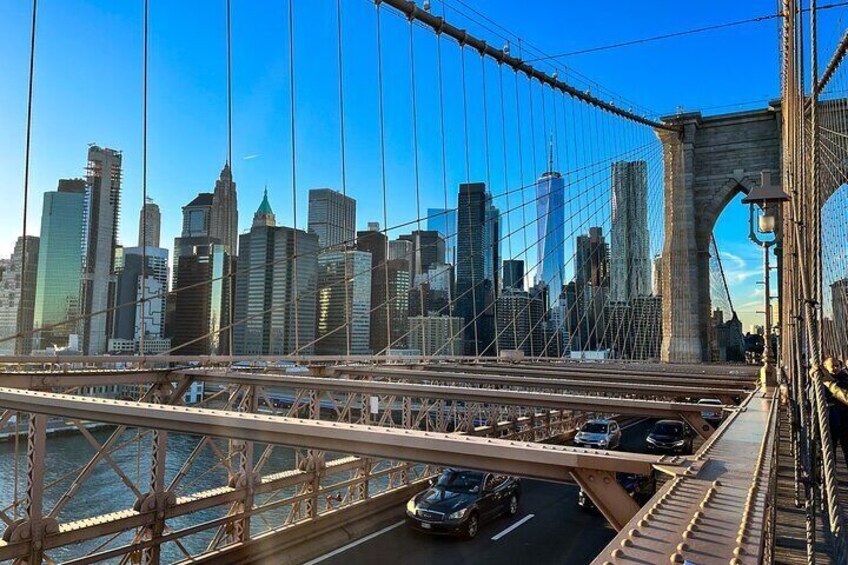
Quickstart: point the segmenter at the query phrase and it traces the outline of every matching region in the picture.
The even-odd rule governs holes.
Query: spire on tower
[[[554,160],[553,131],[550,135],[549,152],[549,157],[548,172],[554,172]]]

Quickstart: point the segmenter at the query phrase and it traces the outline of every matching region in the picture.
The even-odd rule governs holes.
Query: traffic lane
[[[645,440],[657,419],[645,418],[625,425],[622,429],[622,437],[618,451],[623,451],[635,453],[647,453]],[[573,441],[569,440],[566,445],[574,446]]]
[[[589,563],[609,542],[616,534],[599,513],[582,511],[577,505],[578,487],[523,479],[519,511],[516,516],[499,518],[482,526],[476,538],[471,540],[430,535],[418,532],[402,525],[339,553],[312,561],[311,565],[353,565],[379,563],[401,563],[413,565],[428,565],[434,563],[483,563],[490,564],[539,563]]]

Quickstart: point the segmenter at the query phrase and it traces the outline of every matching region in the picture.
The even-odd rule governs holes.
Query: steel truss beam
[[[649,473],[659,458],[645,455],[587,450],[570,447],[508,441],[451,434],[312,420],[305,420],[261,414],[238,413],[180,406],[170,406],[97,398],[85,398],[53,393],[0,388],[0,407],[26,412],[183,433],[266,443],[371,457],[479,469],[552,481],[566,481],[572,467],[642,474]]]
[[[219,383],[235,383],[267,387],[277,387],[374,395],[394,395],[406,398],[425,398],[513,406],[646,416],[659,418],[668,417],[699,416],[704,407],[697,404],[647,400],[568,395],[541,392],[521,391],[485,388],[475,388],[374,381],[346,380],[335,378],[324,378],[263,374],[241,374],[236,372],[186,371],[184,375],[190,375],[196,380]],[[712,427],[707,424],[707,431],[698,426],[699,433],[705,433],[705,439],[712,431]]]
[[[494,375],[484,375],[462,372],[454,372],[383,367],[369,367],[348,366],[344,367],[332,367],[322,370],[324,374],[392,378],[406,380],[451,382],[468,384],[506,386],[558,390],[578,390],[609,394],[634,395],[671,398],[686,397],[718,396],[724,400],[733,397],[743,397],[749,392],[739,387],[729,388],[718,387],[709,389],[701,386],[683,385],[661,385],[629,383],[625,380],[617,382],[609,382],[602,380],[562,380],[550,378],[526,377],[514,377]]]

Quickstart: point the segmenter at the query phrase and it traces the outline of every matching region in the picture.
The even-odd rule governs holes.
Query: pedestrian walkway
[[[777,490],[776,502],[775,563],[781,565],[798,565],[808,563],[806,549],[806,515],[804,505],[804,490],[802,485],[798,491],[799,503],[796,507],[794,458],[791,449],[790,424],[788,410],[784,407],[780,408],[779,432]],[[835,563],[832,540],[820,505],[816,514],[816,563],[820,565]],[[834,453],[837,460],[837,477],[840,488],[840,497],[843,510],[848,507],[848,472],[841,451],[835,448]]]

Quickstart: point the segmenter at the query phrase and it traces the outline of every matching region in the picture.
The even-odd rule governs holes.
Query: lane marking
[[[642,418],[625,426],[620,428],[622,431],[630,428],[640,424],[648,420],[648,418]]]
[[[519,527],[530,520],[536,516],[533,514],[529,514],[523,518],[505,529],[491,538],[492,541],[497,541]]]
[[[398,522],[366,536],[321,556],[307,562],[303,565],[315,565],[342,553],[357,546],[404,525],[405,521],[402,520]]]

